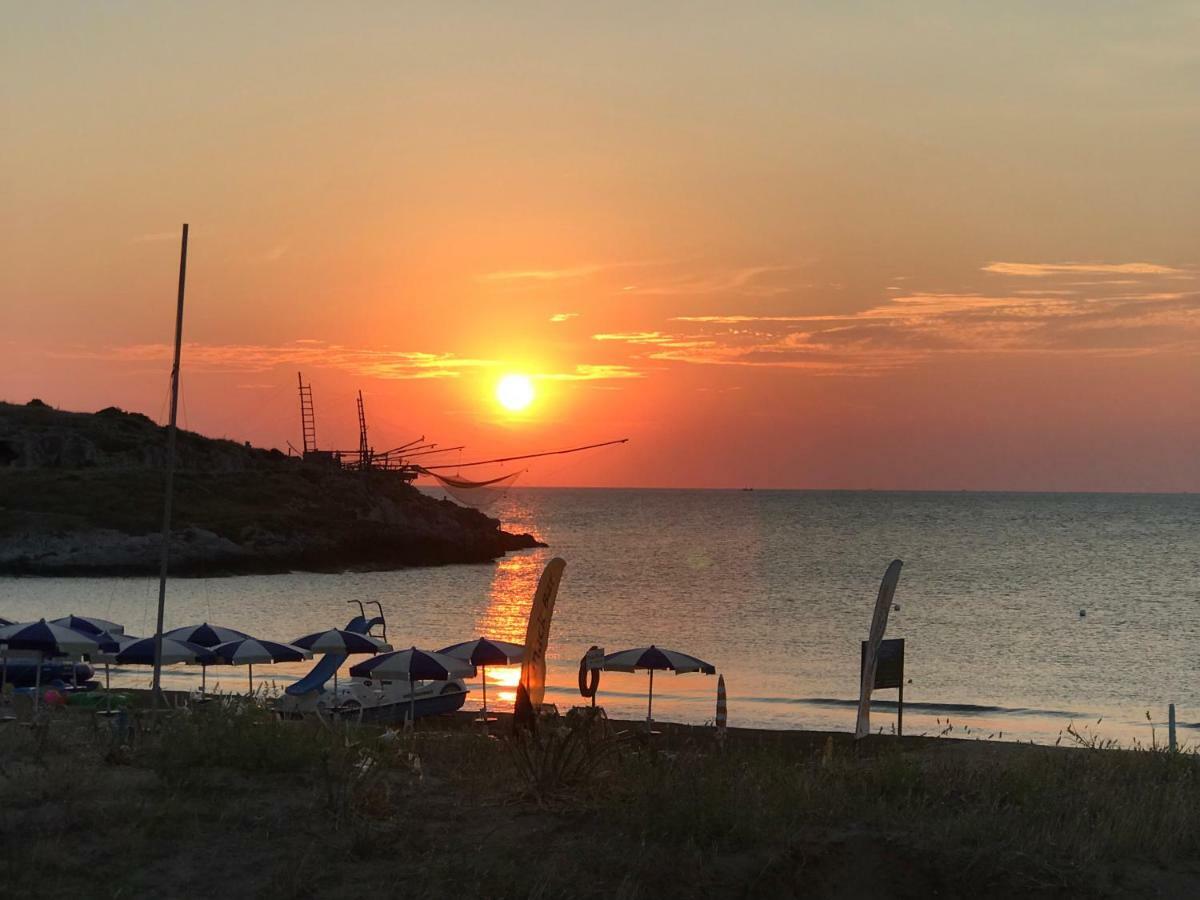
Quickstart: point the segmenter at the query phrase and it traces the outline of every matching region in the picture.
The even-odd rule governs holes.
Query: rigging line
[[[621,444],[628,442],[628,438],[614,440],[567,449],[484,460],[472,462],[452,464],[442,464],[426,467],[417,467],[428,471],[437,469],[474,466],[559,455],[568,454],[612,445]]]
[[[413,458],[425,456],[433,454],[438,454],[456,450],[461,450],[465,445],[458,447],[451,447],[428,450],[422,452],[411,454],[404,454],[403,459],[407,460]]]

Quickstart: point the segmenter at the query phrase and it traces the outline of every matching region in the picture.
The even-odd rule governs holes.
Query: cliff
[[[503,532],[499,521],[448,501],[431,498],[389,472],[349,472],[305,463],[281,453],[179,431],[170,570],[172,575],[205,575],[382,568],[490,561],[511,550],[542,546],[534,537]],[[0,402],[0,573],[51,575],[132,575],[158,572],[167,430],[141,415],[110,408],[94,414],[64,412],[33,401],[24,407]]]

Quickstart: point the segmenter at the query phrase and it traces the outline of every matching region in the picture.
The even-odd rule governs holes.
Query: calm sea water
[[[731,725],[852,729],[861,639],[867,634],[880,576],[893,557],[905,561],[887,636],[907,639],[905,733],[940,733],[951,723],[953,735],[1054,741],[1068,724],[1108,738],[1151,740],[1150,714],[1162,737],[1168,702],[1177,703],[1183,738],[1200,739],[1200,502],[1198,495],[1052,495],[945,493],[599,490],[516,489],[491,510],[511,529],[532,531],[552,545],[489,564],[387,572],[172,580],[168,592],[167,627],[206,620],[282,640],[345,622],[354,609],[347,601],[379,601],[387,615],[393,645],[434,648],[482,634],[521,642],[532,593],[545,560],[557,554],[568,561],[551,630],[549,699],[564,708],[581,701],[575,687],[578,659],[592,643],[611,651],[653,643],[711,660],[726,677]],[[16,619],[78,612],[117,619],[132,633],[152,633],[157,584],[153,579],[1,579],[0,615]],[[715,678],[666,674],[655,678],[654,718],[699,723],[713,718]],[[615,716],[645,716],[647,677],[605,672],[599,701]],[[489,670],[489,700],[511,704],[515,670]],[[288,681],[307,666],[255,667],[255,679]],[[223,687],[244,689],[246,670],[213,669]],[[166,681],[173,686],[197,681],[197,669],[173,667]],[[895,711],[880,705],[873,716],[874,727],[891,730]],[[121,683],[145,683],[144,669],[116,673]]]

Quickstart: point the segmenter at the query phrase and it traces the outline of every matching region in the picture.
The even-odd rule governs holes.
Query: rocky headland
[[[170,573],[174,575],[213,575],[392,568],[491,561],[513,550],[544,546],[531,535],[504,532],[499,521],[477,511],[425,495],[392,472],[347,470],[304,462],[283,453],[179,431],[173,507]],[[0,403],[0,574],[59,575],[142,575],[158,573],[167,430],[142,415],[110,407],[94,414],[60,411],[33,400],[27,405]]]

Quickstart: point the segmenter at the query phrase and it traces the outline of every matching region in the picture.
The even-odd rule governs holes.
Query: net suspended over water
[[[495,478],[480,481],[462,478],[461,476],[450,476],[427,470],[423,473],[433,477],[458,503],[481,510],[486,510],[503,498],[525,469]]]
[[[628,439],[624,438],[579,447],[462,463],[444,464],[429,466],[414,466],[420,473],[433,477],[456,501],[483,511],[503,498],[518,478],[528,470],[524,469],[494,478],[482,480],[467,479],[456,473],[463,468],[487,465],[499,465],[515,461],[570,454],[592,449],[626,443]],[[455,475],[442,474],[442,470],[455,469]]]

